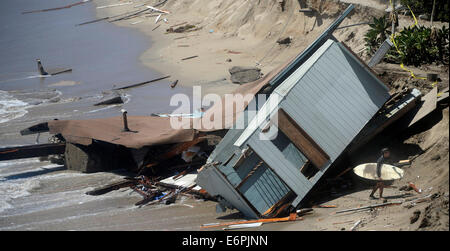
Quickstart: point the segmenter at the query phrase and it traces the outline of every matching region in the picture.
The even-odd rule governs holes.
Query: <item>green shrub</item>
[[[413,27],[409,27],[405,28],[395,36],[395,40],[398,50],[394,47],[388,52],[385,58],[386,61],[396,63],[403,63],[407,65],[413,65],[418,66],[425,63],[437,63],[448,64],[449,54],[449,29],[444,26],[442,29],[437,29],[434,31],[430,28],[422,26],[417,26]]]
[[[399,1],[404,5],[406,6],[410,6],[415,15],[425,14],[426,13],[430,15],[431,15],[432,11],[433,4],[433,0],[403,0]],[[449,22],[449,1],[447,0],[436,0],[434,21],[438,21]]]
[[[365,44],[367,51],[369,55],[373,55],[381,44],[387,38],[391,35],[390,26],[390,24],[387,20],[387,18],[388,17],[384,16],[379,18],[374,17],[373,22],[369,25],[371,29],[366,33],[364,39],[366,43]]]
[[[395,35],[395,42],[397,48],[394,46],[386,55],[384,59],[385,61],[393,63],[403,63],[407,65],[413,65],[418,66],[425,63],[427,64],[437,62],[435,63],[448,64],[449,62],[449,29],[445,26],[440,29],[434,29],[422,26],[415,26],[413,27],[406,27]],[[384,16],[383,18],[375,18],[370,30],[365,35],[366,48],[369,55],[373,55],[385,39],[390,36],[389,24]]]

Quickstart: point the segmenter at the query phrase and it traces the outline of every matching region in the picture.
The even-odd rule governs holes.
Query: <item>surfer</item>
[[[384,187],[386,187],[382,179],[381,178],[381,169],[387,158],[388,160],[390,156],[390,152],[388,148],[383,148],[381,151],[382,155],[378,158],[377,163],[377,170],[376,168],[378,178],[379,180],[376,184],[371,193],[369,197],[372,199],[375,199],[374,195],[377,190],[379,189],[380,197],[381,199]]]

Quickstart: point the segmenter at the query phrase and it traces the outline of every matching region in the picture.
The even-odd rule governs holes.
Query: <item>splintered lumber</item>
[[[95,196],[98,195],[102,195],[112,191],[117,190],[121,188],[128,187],[132,186],[136,184],[136,181],[134,180],[123,180],[125,181],[116,182],[109,185],[86,192],[87,195],[91,195]]]
[[[169,11],[161,10],[151,6],[147,5],[146,7],[149,9],[150,9],[157,12],[168,14],[170,14],[170,12]]]
[[[422,190],[417,188],[413,183],[409,182],[408,185],[410,187],[416,192],[420,194],[421,192],[422,194]]]
[[[313,206],[313,208],[337,208],[337,206],[335,205],[317,205]]]
[[[162,161],[167,160],[176,156],[180,154],[184,151],[188,149],[190,147],[195,145],[200,142],[204,140],[205,138],[198,137],[194,139],[194,140],[186,142],[179,143],[172,147],[165,153],[157,158],[158,159],[142,167],[138,173],[138,174],[142,174],[146,169],[157,165]]]
[[[145,198],[140,201],[139,200],[136,204],[135,202],[135,206],[142,206],[152,201],[153,199],[154,201],[154,196],[155,194],[154,193],[149,196],[146,196]],[[135,191],[138,191],[136,188]]]
[[[27,158],[46,156],[54,154],[63,154],[65,150],[65,143],[51,143],[47,144],[39,144],[24,146],[12,147],[0,148],[0,161],[5,160],[9,160]]]
[[[253,223],[243,224],[233,225],[229,225],[228,228],[223,228],[223,230],[231,230],[235,229],[252,228],[259,227],[264,223],[260,222],[258,223]]]
[[[192,56],[180,59],[182,60],[186,60],[198,57],[197,54],[196,56]]]
[[[297,217],[296,213],[291,213],[290,216],[281,218],[272,218],[266,219],[250,220],[244,221],[232,222],[216,224],[206,224],[201,226],[201,228],[209,228],[225,226],[236,225],[245,224],[258,223],[262,223],[281,222],[290,221],[303,220],[303,218],[301,217]]]
[[[131,85],[130,85],[123,87],[112,89],[115,90],[121,90],[137,87],[150,83],[162,80],[170,77],[170,75],[166,76],[158,78],[152,80],[139,83]]]
[[[65,6],[53,8],[48,9],[36,10],[22,12],[22,14],[26,14],[33,13],[42,12],[58,10],[69,8],[86,3],[91,1],[93,0],[85,0],[78,2]]]
[[[355,231],[358,226],[362,223],[362,220],[357,221],[355,224],[354,224],[350,230],[351,231]]]
[[[158,23],[159,19],[161,18],[162,14],[159,14],[156,19],[155,22],[155,24]]]
[[[160,28],[160,24],[158,25],[154,28],[151,30],[153,31],[157,29],[159,26]]]
[[[342,213],[355,211],[364,210],[380,207],[388,206],[393,205],[399,205],[403,203],[401,201],[397,201],[395,202],[390,202],[379,204],[372,205],[368,206],[355,208],[343,210],[335,212],[337,214]]]

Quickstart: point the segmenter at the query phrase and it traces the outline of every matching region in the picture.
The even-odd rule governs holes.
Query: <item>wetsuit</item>
[[[385,161],[385,158],[383,153],[378,159],[377,162],[377,175],[380,179],[381,177],[381,169]]]

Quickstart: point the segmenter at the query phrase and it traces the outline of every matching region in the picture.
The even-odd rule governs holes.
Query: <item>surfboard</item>
[[[353,172],[358,176],[365,179],[374,180],[379,180],[378,176],[377,175],[377,164],[375,163],[366,163],[356,166],[353,170]],[[381,180],[383,180],[387,181],[400,179],[404,176],[404,171],[401,169],[397,167],[387,164],[383,164],[381,168]]]

